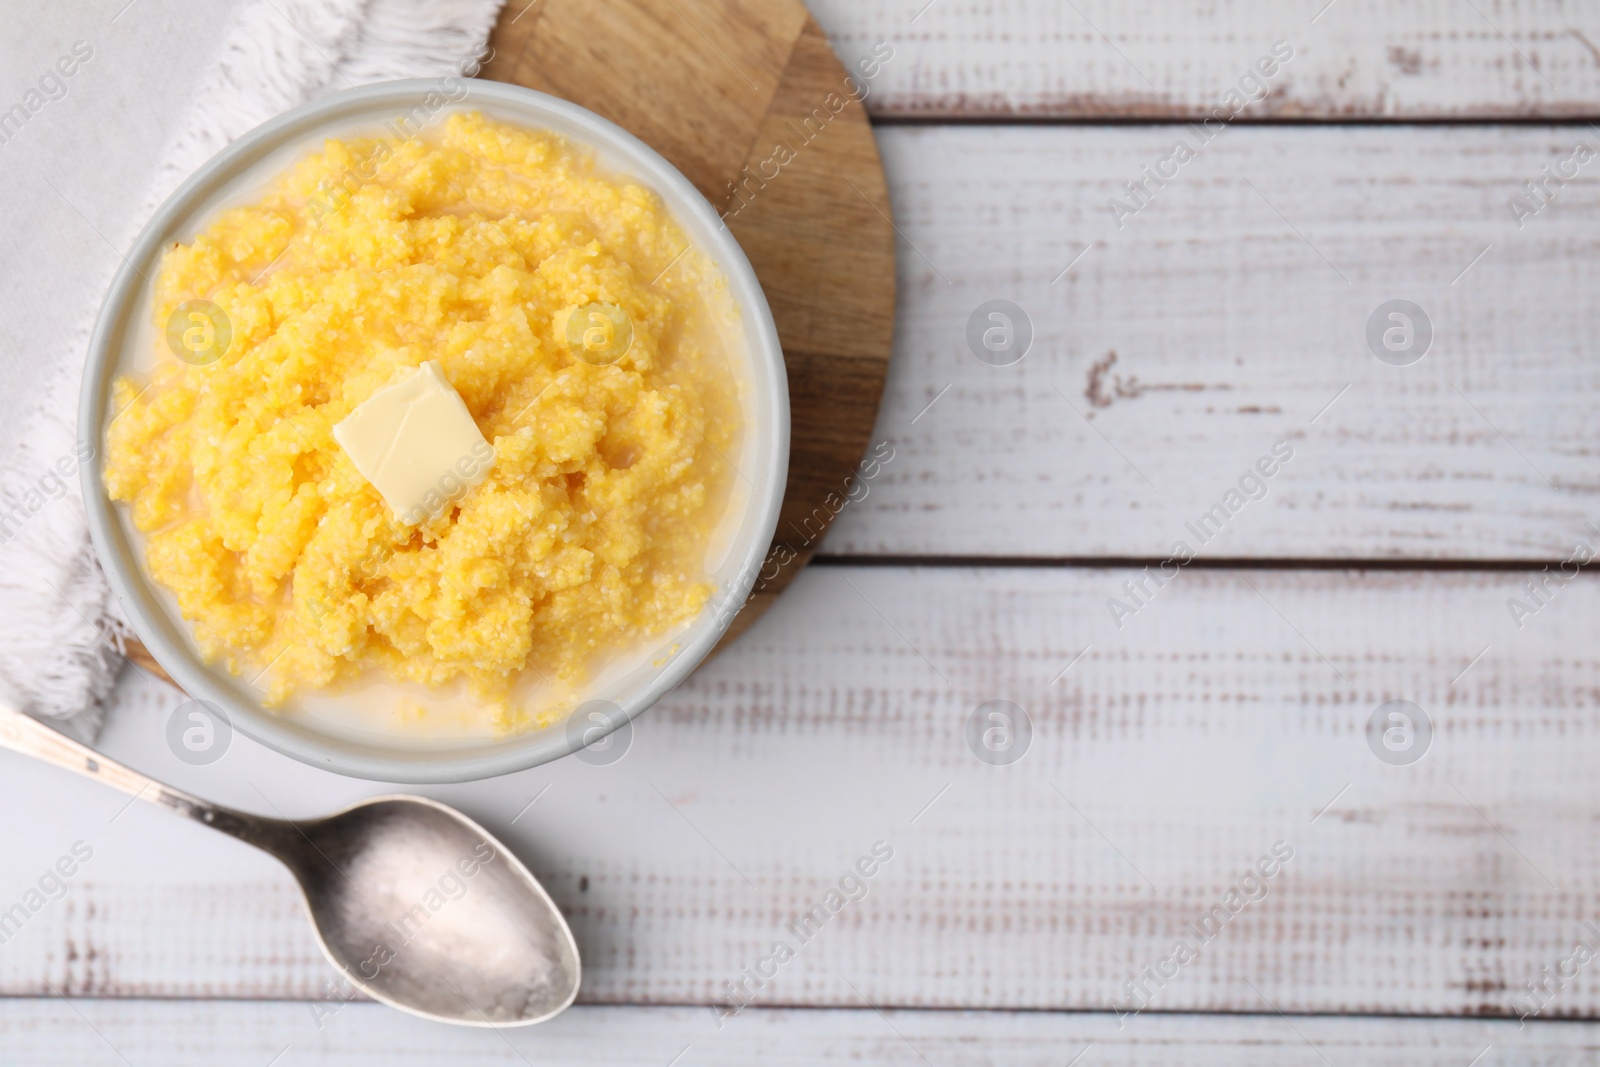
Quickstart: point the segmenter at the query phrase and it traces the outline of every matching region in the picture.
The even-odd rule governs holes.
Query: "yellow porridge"
[[[553,692],[578,686],[600,661],[689,622],[710,598],[705,553],[729,499],[729,453],[740,434],[738,391],[705,294],[722,283],[652,191],[603,171],[589,154],[558,138],[459,112],[423,135],[330,141],[279,179],[257,203],[225,212],[191,242],[167,248],[153,283],[155,324],[165,355],[150,380],[119,379],[114,386],[105,480],[111,498],[129,503],[151,576],[174,595],[204,657],[262,686],[268,705],[372,675],[435,688],[464,681],[497,731],[550,722],[557,709],[513,699],[513,686],[530,671]],[[424,369],[458,393],[491,454],[476,484],[447,485],[442,506],[426,514],[398,515],[343,451],[333,429],[371,398]]]

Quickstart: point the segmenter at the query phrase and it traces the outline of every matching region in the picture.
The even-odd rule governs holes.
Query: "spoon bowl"
[[[543,1022],[571,1005],[577,993],[581,974],[576,942],[552,900],[521,862],[474,822],[452,809],[421,797],[389,796],[372,799],[316,822],[297,824],[301,839],[287,841],[293,860],[286,860],[300,883],[324,952],[350,979],[375,999],[421,1016],[463,1025],[514,1026]]]

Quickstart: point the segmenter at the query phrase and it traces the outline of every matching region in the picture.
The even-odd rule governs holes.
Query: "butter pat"
[[[494,450],[482,435],[462,399],[446,379],[436,361],[428,361],[402,380],[379,390],[333,427],[333,435],[361,474],[377,489],[400,522],[413,526],[438,515],[486,477],[494,462]]]

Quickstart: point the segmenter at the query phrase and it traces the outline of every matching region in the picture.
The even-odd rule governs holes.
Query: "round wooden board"
[[[790,465],[778,531],[757,587],[718,648],[725,647],[766,610],[809,559],[849,490],[848,480],[867,451],[889,362],[895,305],[895,237],[884,176],[866,112],[857,99],[860,72],[847,72],[800,0],[509,0],[489,41],[494,51],[482,76],[537,89],[580,104],[639,136],[679,168],[721,212],[752,263],[772,309],[785,356],[792,414]],[[128,658],[166,677],[142,645],[129,641]]]
[[[847,481],[868,448],[890,356],[895,304],[895,234],[882,167],[865,109],[856,98],[867,84],[859,71],[846,72],[802,2],[791,0],[509,0],[490,41],[495,53],[482,74],[571,100],[630,130],[676,165],[721,212],[755,268],[773,312],[787,365],[792,417],[790,467],[779,526],[762,579],[722,643],[723,648],[761,615],[809,559],[848,491]]]

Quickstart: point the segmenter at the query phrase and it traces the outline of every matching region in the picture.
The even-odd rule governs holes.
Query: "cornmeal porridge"
[[[267,705],[373,676],[432,689],[465,682],[487,726],[502,733],[550,723],[597,664],[690,622],[712,596],[706,556],[730,500],[731,455],[741,434],[738,384],[707,293],[725,290],[716,266],[694,249],[654,192],[604,171],[586,150],[549,135],[458,112],[422,136],[331,140],[280,177],[255,204],[225,211],[191,241],[168,247],[152,282],[154,323],[164,351],[152,375],[115,381],[104,474],[110,497],[128,503],[151,577],[173,594],[203,656],[260,685]],[[398,514],[335,439],[335,428],[382,391],[426,371],[433,388],[454,389],[483,439],[469,478],[446,474],[427,509]],[[541,682],[541,701],[518,696],[529,672]]]

